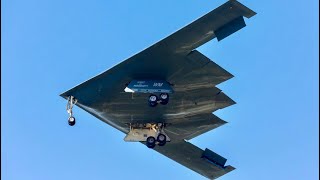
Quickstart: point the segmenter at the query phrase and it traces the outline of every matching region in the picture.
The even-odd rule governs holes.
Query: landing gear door
[[[173,90],[171,86],[167,81],[161,80],[132,80],[124,90],[126,92],[130,92],[149,93],[173,93]]]

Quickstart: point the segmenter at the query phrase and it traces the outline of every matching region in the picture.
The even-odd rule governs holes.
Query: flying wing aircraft
[[[124,140],[128,142],[139,142],[202,175],[210,179],[215,179],[235,169],[231,165],[224,166],[227,159],[208,149],[203,150],[186,141],[227,123],[211,113],[217,110],[235,104],[235,102],[222,92],[216,85],[233,77],[234,76],[225,70],[195,49],[207,42],[215,38],[219,41],[225,38],[246,26],[244,17],[249,18],[255,15],[255,12],[235,0],[230,0],[207,14],[162,40],[106,71],[61,94],[63,98],[67,99],[67,111],[69,115],[68,123],[72,126],[76,123],[72,110],[74,104],[78,106],[102,121],[126,134]]]

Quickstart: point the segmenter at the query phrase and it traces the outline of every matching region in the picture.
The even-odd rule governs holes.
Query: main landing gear
[[[156,142],[159,146],[163,146],[165,145],[167,141],[166,140],[166,135],[165,135],[161,133],[160,132],[157,136],[157,140],[155,137],[151,136],[148,137],[146,141],[146,144],[148,148],[153,148],[156,146]]]
[[[77,101],[73,96],[69,96],[71,97],[68,97],[67,106],[67,113],[69,114],[68,123],[70,126],[74,126],[76,121],[74,116],[73,115],[72,111],[73,105],[77,103]]]
[[[156,144],[156,140],[153,136],[149,136],[146,141],[146,144],[148,148],[154,148]]]
[[[159,103],[163,105],[164,105],[168,104],[169,100],[169,94],[167,93],[161,93],[158,98],[157,94],[156,96],[155,94],[151,94],[148,99],[148,102],[150,107],[154,107],[157,106],[158,102]]]
[[[130,124],[130,130],[129,132],[124,139],[125,141],[130,142],[145,142],[147,147],[149,148],[153,148],[157,145],[160,146],[164,146],[168,141],[169,143],[170,139],[164,131],[164,128],[166,124],[162,123],[148,123],[146,124]]]

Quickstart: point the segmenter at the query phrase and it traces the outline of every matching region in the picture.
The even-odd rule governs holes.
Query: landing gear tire
[[[160,146],[164,146],[166,143],[166,136],[163,134],[159,134],[157,138],[157,140],[159,144],[158,145]]]
[[[161,93],[160,96],[160,98],[161,102],[159,102],[163,105],[164,105],[168,104],[169,100],[169,94],[165,93]]]
[[[73,116],[69,117],[68,122],[68,123],[70,126],[74,126],[76,121],[75,120],[75,119]]]
[[[154,148],[155,147],[156,139],[153,137],[151,136],[147,138],[146,143],[148,148]]]
[[[151,94],[148,99],[148,102],[150,107],[154,107],[157,106],[158,102],[156,101],[158,101],[158,97],[156,95],[152,94]]]

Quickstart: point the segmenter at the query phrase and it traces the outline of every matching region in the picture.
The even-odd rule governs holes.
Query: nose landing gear
[[[70,126],[74,126],[76,121],[75,118],[74,116],[73,118],[73,114],[72,111],[73,105],[77,103],[77,101],[73,96],[69,96],[71,97],[68,97],[67,108],[67,113],[69,114],[68,123]]]
[[[68,123],[70,126],[74,126],[75,124],[75,118],[72,116],[68,118]]]

